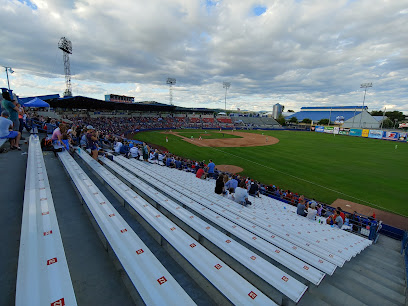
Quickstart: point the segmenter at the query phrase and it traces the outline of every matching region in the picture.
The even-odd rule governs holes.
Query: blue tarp
[[[50,105],[46,102],[38,98],[35,98],[26,103],[22,106],[27,107],[50,107]]]

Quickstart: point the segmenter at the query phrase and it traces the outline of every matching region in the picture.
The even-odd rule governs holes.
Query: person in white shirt
[[[115,153],[120,153],[120,150],[123,145],[121,141],[119,140],[117,140],[114,146],[114,149]]]
[[[137,158],[138,156],[138,149],[137,147],[132,144],[134,143],[130,143],[130,151],[129,151],[132,158]]]
[[[234,200],[234,201],[238,203],[246,206],[246,204],[248,200],[249,195],[245,185],[245,182],[241,182],[237,188],[235,189]]]
[[[315,220],[317,214],[316,205],[315,203],[311,203],[308,208],[307,211],[307,215],[306,217],[311,220]]]

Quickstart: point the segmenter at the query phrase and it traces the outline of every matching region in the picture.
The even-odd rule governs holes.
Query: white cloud
[[[394,105],[395,109],[408,111],[408,90],[405,83],[408,78],[408,38],[406,30],[408,23],[408,0],[392,1],[369,0],[355,1],[332,1],[234,0],[212,1],[210,7],[206,7],[207,1],[165,0],[136,1],[132,0],[31,0],[24,4],[16,0],[0,0],[3,9],[0,14],[3,45],[0,50],[1,64],[13,67],[16,72],[11,79],[12,86],[19,95],[28,95],[64,92],[62,53],[57,48],[59,37],[66,36],[72,41],[71,72],[74,93],[102,99],[105,93],[130,94],[140,100],[155,100],[168,103],[168,89],[165,84],[166,77],[175,77],[178,83],[174,88],[174,103],[184,106],[224,107],[223,81],[231,81],[231,87],[228,94],[228,105],[245,109],[269,109],[278,101],[297,111],[301,106],[324,105],[353,105],[362,103],[363,94],[359,87],[360,83],[373,82],[365,101],[370,109],[378,109],[386,105]],[[258,17],[253,14],[254,6],[264,6],[267,11]]]

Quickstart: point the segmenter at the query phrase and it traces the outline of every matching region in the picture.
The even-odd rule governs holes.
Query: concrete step
[[[391,265],[398,266],[404,261],[403,255],[402,255],[398,252],[389,250],[388,249],[385,257],[384,254],[384,249],[373,248],[369,248],[360,255],[362,256],[367,256],[376,258]]]
[[[348,264],[344,266],[345,268],[349,264],[359,265],[359,264],[367,266],[368,265],[372,270],[376,270],[379,269],[392,275],[395,277],[402,279],[405,279],[404,263],[402,262],[398,265],[392,265],[376,257],[374,257],[367,255],[360,255],[362,256],[358,258],[358,257],[353,260],[351,260]]]
[[[359,271],[344,269],[338,269],[336,272],[336,277],[343,277],[347,279],[351,279],[359,283],[359,285],[364,287],[369,290],[375,292],[376,295],[380,295],[385,299],[398,305],[405,305],[405,297],[404,290],[398,292],[391,289],[387,287],[366,275],[365,275],[364,271]]]
[[[370,305],[399,305],[392,302],[388,299],[379,294],[374,290],[362,285],[362,281],[363,277],[359,278],[360,281],[357,281],[356,279],[344,276],[340,277],[333,277],[328,280],[331,285],[342,291],[342,292],[351,296],[363,303]]]
[[[318,287],[314,286],[315,285],[310,285],[308,291],[302,299],[309,295],[314,296],[330,305],[337,306],[351,305],[356,306],[362,306],[367,305],[350,295],[341,290],[324,280]],[[315,304],[308,304],[313,305]],[[308,298],[311,299],[311,297]],[[303,305],[309,305],[305,304]]]
[[[300,306],[311,306],[309,305],[318,306],[330,306],[330,304],[322,300],[316,295],[313,294],[309,292],[306,292],[304,296],[302,298],[298,303],[297,305]]]

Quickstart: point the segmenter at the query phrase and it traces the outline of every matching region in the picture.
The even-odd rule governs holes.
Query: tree
[[[310,120],[312,119],[306,118],[301,121],[302,123],[311,124],[312,121]]]
[[[393,123],[395,119],[398,119],[398,122],[400,122],[404,120],[405,119],[405,115],[402,112],[398,111],[389,111],[385,113],[385,114]]]
[[[289,121],[289,122],[294,123],[298,123],[298,119],[295,117],[291,117]]]
[[[372,111],[369,113],[373,116],[383,116],[383,111]]]
[[[284,117],[282,116],[284,115],[280,115],[276,120],[281,126],[285,126],[286,125],[286,121]]]
[[[322,119],[318,121],[318,124],[321,125],[328,125],[329,123],[329,119]]]
[[[394,124],[394,122],[388,118],[386,116],[382,124],[382,128],[393,128]]]

